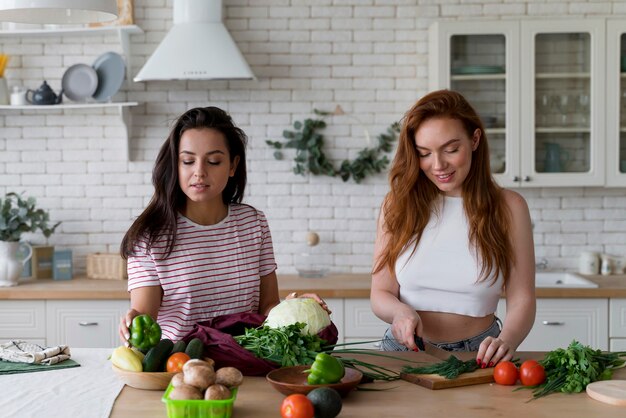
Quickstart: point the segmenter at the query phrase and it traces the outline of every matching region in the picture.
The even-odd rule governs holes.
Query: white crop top
[[[476,282],[480,274],[481,265],[474,253],[474,246],[469,244],[467,219],[463,206],[462,197],[442,197],[438,204],[441,209],[433,211],[415,251],[412,255],[413,245],[409,245],[400,255],[395,266],[395,272],[400,287],[399,294],[401,301],[420,311],[433,311],[460,314],[475,317],[481,317],[494,313],[501,293],[503,279],[500,275],[495,283],[490,286],[493,277],[479,283]]]

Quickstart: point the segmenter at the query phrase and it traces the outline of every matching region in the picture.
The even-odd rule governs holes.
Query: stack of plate
[[[99,102],[105,102],[111,99],[112,96],[118,92],[122,85],[125,78],[125,64],[123,58],[118,54],[114,52],[107,52],[96,59],[92,66],[85,64],[75,64],[68,68],[64,74],[62,80],[62,85],[63,93],[68,99],[78,102],[84,102],[91,98]]]

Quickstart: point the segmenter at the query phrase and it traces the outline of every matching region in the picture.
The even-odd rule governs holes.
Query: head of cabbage
[[[297,322],[306,324],[302,331],[302,334],[315,335],[331,323],[329,314],[322,308],[318,302],[310,298],[295,298],[284,300],[270,310],[264,324],[272,328],[276,328],[291,325]]]

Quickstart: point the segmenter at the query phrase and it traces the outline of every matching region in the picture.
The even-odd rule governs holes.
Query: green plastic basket
[[[173,400],[169,399],[169,395],[173,388],[170,382],[162,398],[162,402],[166,403],[168,418],[230,418],[232,415],[234,404],[237,394],[238,388],[231,389],[232,398],[224,400]]]

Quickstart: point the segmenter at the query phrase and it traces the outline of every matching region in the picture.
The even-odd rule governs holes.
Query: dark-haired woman
[[[535,316],[534,249],[530,216],[526,202],[518,193],[500,188],[493,179],[490,171],[488,145],[483,125],[476,112],[463,96],[453,91],[443,90],[430,93],[419,100],[405,115],[398,148],[390,172],[390,190],[384,200],[379,218],[375,249],[371,293],[371,306],[376,315],[391,325],[383,337],[382,350],[417,350],[416,336],[449,351],[477,351],[476,361],[483,367],[489,367],[501,360],[509,360],[531,329]],[[507,315],[503,324],[494,316],[502,290],[506,296]]]
[[[164,337],[177,342],[192,329],[195,323],[220,315],[248,312],[268,313],[279,301],[275,261],[269,227],[264,214],[253,207],[242,203],[246,182],[245,133],[235,125],[227,113],[216,107],[194,108],[180,115],[158,155],[152,175],[154,194],[148,206],[127,231],[121,245],[121,255],[128,260],[128,286],[132,308],[120,319],[119,334],[126,344],[129,337],[128,327],[133,318],[140,314],[148,314],[158,320]],[[307,295],[313,297],[325,306],[316,295]]]

